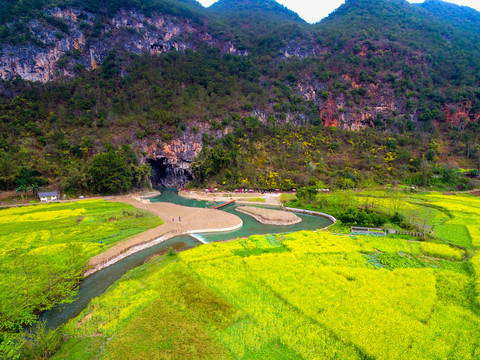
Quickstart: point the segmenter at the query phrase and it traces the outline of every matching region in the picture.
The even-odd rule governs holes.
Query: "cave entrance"
[[[183,167],[183,164],[177,165],[170,164],[167,158],[164,157],[156,159],[146,159],[152,168],[152,172],[151,181],[154,188],[162,187],[167,188],[183,188],[187,182],[192,180],[193,178],[189,170]]]

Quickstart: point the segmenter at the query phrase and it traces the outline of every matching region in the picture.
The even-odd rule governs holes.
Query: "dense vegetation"
[[[10,43],[14,44],[31,42],[36,40],[36,34],[30,31],[26,25],[33,18],[37,18],[56,27],[60,30],[68,33],[68,26],[61,21],[47,14],[44,10],[53,8],[57,6],[61,8],[71,7],[80,8],[88,12],[101,15],[103,20],[115,14],[121,9],[137,9],[147,14],[153,12],[159,12],[179,16],[194,18],[202,8],[196,1],[188,0],[107,0],[100,1],[90,0],[32,0],[28,1],[8,0],[0,2],[0,43]]]
[[[340,187],[358,186],[367,177],[380,184],[394,177],[416,185],[429,185],[438,183],[432,175],[441,176],[445,185],[471,187],[470,181],[449,167],[478,168],[480,161],[478,121],[460,128],[442,125],[431,134],[416,133],[416,125],[410,120],[399,117],[378,120],[381,131],[350,132],[322,127],[317,105],[297,95],[296,85],[284,80],[296,70],[313,65],[314,60],[298,60],[269,67],[269,62],[257,64],[249,57],[222,56],[214,51],[184,54],[172,53],[159,58],[143,57],[134,59],[126,77],[119,77],[115,57],[107,58],[100,72],[86,73],[70,82],[31,86],[22,82],[8,83],[9,90],[23,94],[0,105],[3,137],[0,141],[0,188],[7,189],[20,186],[25,169],[33,169],[41,175],[44,183],[53,182],[68,192],[93,191],[117,191],[145,184],[149,171],[146,165],[138,165],[143,153],[125,146],[114,153],[129,169],[124,184],[113,189],[95,187],[91,175],[95,172],[90,168],[99,162],[93,158],[95,153],[114,151],[108,143],[126,144],[133,139],[147,143],[153,138],[168,142],[186,132],[196,132],[199,121],[209,123],[211,131],[233,128],[233,133],[218,141],[206,133],[203,138],[206,147],[195,168],[197,185],[205,180],[228,183],[230,187],[288,188],[302,186],[321,180]],[[255,115],[241,116],[254,108],[262,108],[267,112],[272,111],[263,124]],[[271,82],[261,84],[256,81],[263,74],[270,75]],[[287,114],[293,123],[284,124]],[[271,142],[264,142],[265,137],[272,138]]]
[[[233,56],[212,48],[201,48],[197,51],[172,52],[158,56],[137,56],[112,50],[97,70],[89,72],[77,65],[75,79],[34,84],[18,79],[2,82],[0,101],[0,189],[12,189],[21,185],[23,172],[35,172],[41,187],[50,184],[69,192],[110,192],[112,187],[94,187],[91,168],[97,153],[114,151],[130,169],[118,191],[144,185],[149,169],[139,167],[145,156],[144,148],[155,143],[168,143],[184,134],[204,133],[204,150],[195,167],[197,185],[207,182],[233,187],[288,188],[310,185],[319,180],[339,188],[357,186],[369,177],[380,183],[394,179],[417,185],[438,185],[437,176],[442,178],[441,186],[469,188],[476,185],[460,175],[462,169],[478,169],[480,165],[479,115],[480,111],[478,27],[476,11],[431,1],[421,7],[401,1],[348,1],[328,18],[316,25],[307,25],[286,9],[273,2],[224,1],[207,10],[192,2],[154,0],[140,4],[132,1],[110,0],[106,2],[54,2],[61,6],[71,6],[108,18],[120,8],[136,8],[148,14],[155,11],[171,14],[172,9],[183,9],[180,18],[201,20],[213,35],[228,39],[250,55]],[[4,29],[23,37],[26,33],[13,25],[36,17],[49,2],[3,2]],[[350,129],[373,127],[375,131],[348,132],[327,129],[324,125]],[[123,156],[122,146],[134,143],[131,147],[137,158]],[[77,58],[80,54],[65,54],[60,67]],[[211,136],[221,130],[232,134],[218,141]],[[250,5],[264,9],[258,16],[247,11]],[[49,23],[61,32],[69,31],[60,23]],[[87,37],[97,37],[100,32],[85,33]],[[7,33],[2,42],[11,41]],[[452,21],[457,16],[465,21]],[[273,139],[265,143],[264,136]]]
[[[136,209],[129,205],[101,200],[90,200],[71,203],[49,204],[0,209],[0,357],[5,358],[5,352],[1,345],[25,326],[34,323],[40,313],[51,308],[56,304],[70,300],[76,293],[75,288],[82,277],[82,273],[91,257],[109,248],[112,244],[162,223],[160,219],[145,211]]]
[[[400,236],[379,237],[334,235],[328,232],[302,232],[293,234],[258,236],[226,243],[205,245],[178,255],[159,257],[130,272],[104,295],[97,299],[64,329],[69,336],[54,358],[99,358],[112,359],[133,352],[139,358],[160,356],[171,359],[193,357],[215,359],[256,359],[260,358],[285,359],[335,358],[350,359],[421,359],[439,357],[477,359],[480,336],[478,329],[478,260],[459,248],[437,241],[422,242]],[[435,208],[451,213],[453,219],[477,214],[469,223],[478,227],[478,201],[461,210],[456,204],[465,203],[464,197],[434,194],[412,196],[418,202],[428,198]],[[422,213],[403,198],[396,198],[400,208],[413,207],[412,211]],[[374,194],[363,194],[355,198],[360,201],[366,196],[373,200]],[[466,232],[460,243],[468,243],[471,238]],[[173,321],[176,325],[173,333],[170,325]]]
[[[480,162],[480,153],[477,145],[465,144],[460,140],[479,142],[478,125],[474,125],[462,132],[453,129],[447,136],[438,131],[431,136],[423,135],[418,137],[413,132],[405,130],[401,133],[375,131],[371,129],[354,132],[336,129],[312,126],[295,127],[290,124],[278,124],[273,117],[265,125],[253,117],[242,118],[238,117],[229,118],[239,120],[232,133],[214,142],[209,149],[205,149],[192,167],[197,185],[208,179],[232,189],[238,187],[268,189],[282,188],[284,191],[299,187],[312,186],[319,189],[326,187],[344,189],[402,182],[416,186],[434,186],[440,188],[470,189],[477,186],[478,166]],[[473,166],[473,169],[459,169],[448,164],[457,161],[457,165]]]
[[[348,2],[317,26],[328,38],[330,43],[343,44],[344,49],[353,50],[357,55],[363,51],[370,51],[371,65],[376,66],[381,60],[377,57],[386,52],[401,53],[406,56],[407,64],[413,72],[422,72],[426,75],[425,82],[435,86],[447,86],[451,84],[473,84],[478,83],[478,73],[472,72],[471,76],[465,77],[472,69],[479,69],[480,64],[477,55],[480,49],[478,40],[480,36],[479,31],[473,30],[472,25],[479,22],[478,12],[471,8],[469,13],[477,16],[470,16],[471,22],[455,21],[459,18],[465,18],[465,8],[439,2],[427,1],[423,8],[409,5],[406,1],[384,1],[363,0]],[[395,64],[391,72],[396,71]],[[428,5],[436,2],[436,6]]]

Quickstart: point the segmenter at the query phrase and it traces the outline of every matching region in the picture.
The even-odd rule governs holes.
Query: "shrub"
[[[166,254],[169,256],[175,256],[177,255],[177,251],[172,247],[168,247]]]
[[[309,187],[301,187],[299,190],[298,188],[297,197],[300,200],[313,200],[316,196],[318,192],[315,186],[311,186]]]
[[[466,172],[466,174],[467,176],[472,177],[476,177],[480,175],[479,171],[476,169],[471,169]]]
[[[425,157],[426,157],[427,160],[433,162],[435,158],[436,154],[435,150],[431,149],[429,149],[426,153]]]
[[[337,179],[336,183],[336,187],[340,189],[351,189],[355,187],[355,183],[351,178],[347,178],[341,177]]]
[[[390,219],[391,222],[396,224],[400,224],[404,223],[404,217],[400,214],[397,212],[395,212],[395,213]]]
[[[343,224],[348,225],[366,226],[379,227],[386,223],[388,219],[385,215],[373,212],[368,211],[363,209],[358,209],[350,207],[344,211],[337,215],[337,217]]]
[[[32,333],[30,333],[22,348],[22,359],[41,359],[48,358],[56,352],[64,340],[63,330],[63,326],[56,329],[47,330],[45,322],[39,322],[35,327]]]

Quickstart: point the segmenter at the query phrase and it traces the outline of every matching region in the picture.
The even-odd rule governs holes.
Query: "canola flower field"
[[[12,208],[0,209],[0,333],[14,333],[35,321],[39,313],[50,308],[57,303],[66,301],[75,294],[74,287],[80,281],[82,272],[91,257],[105,250],[114,243],[163,223],[160,219],[149,213],[136,209],[130,205],[99,200],[87,200],[75,202],[44,204]]]
[[[477,254],[472,259],[467,252],[450,244],[414,241],[397,236],[380,237],[336,235],[326,231],[297,233],[278,235],[254,236],[229,242],[204,245],[177,255],[159,257],[129,272],[105,293],[92,301],[79,317],[69,322],[65,330],[70,338],[53,359],[331,359],[480,359],[479,296],[480,261]]]
[[[415,193],[390,189],[378,189],[355,192],[351,190],[339,191],[327,194],[319,194],[311,204],[303,204],[307,209],[334,214],[348,207],[359,207],[368,208],[389,215],[398,213],[404,218],[405,222],[413,226],[420,232],[425,227],[426,232],[441,241],[446,241],[452,244],[468,249],[473,249],[480,246],[480,197],[468,194],[445,194],[437,192]],[[387,224],[391,227],[396,227],[395,224]],[[296,206],[295,202],[287,205]],[[284,200],[291,201],[290,197]]]
[[[480,246],[480,198],[469,194],[461,194],[449,195],[433,192],[432,193],[420,194],[415,195],[409,198],[404,198],[400,203],[398,207],[400,212],[408,219],[415,219],[411,222],[421,223],[425,221],[429,230],[433,232],[434,237],[452,244],[460,246],[466,249],[472,249]]]

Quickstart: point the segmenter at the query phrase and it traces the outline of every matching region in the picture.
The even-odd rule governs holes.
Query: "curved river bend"
[[[288,226],[266,225],[260,223],[248,215],[235,211],[237,205],[233,204],[223,208],[221,210],[234,214],[242,219],[244,225],[240,229],[227,232],[195,234],[180,236],[171,239],[131,255],[120,261],[85,278],[80,284],[76,298],[71,304],[60,304],[40,316],[39,321],[46,321],[48,328],[54,328],[79,315],[93,298],[100,295],[110,286],[130,269],[141,265],[150,257],[165,252],[168,248],[172,247],[178,251],[193,248],[204,242],[213,242],[250,236],[254,234],[281,233],[305,230],[315,230],[331,225],[331,221],[320,217],[296,213],[302,219],[301,223]],[[203,201],[183,198],[179,196],[177,191],[172,189],[161,189],[162,195],[151,199],[152,202],[169,202],[191,207],[211,207],[214,203]]]

